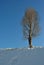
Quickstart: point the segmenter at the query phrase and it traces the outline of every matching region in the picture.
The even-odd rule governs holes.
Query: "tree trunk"
[[[28,38],[29,42],[29,47],[32,48],[32,21],[30,24],[29,36],[29,40]]]
[[[30,35],[28,40],[29,42],[29,47],[32,48],[32,37]]]

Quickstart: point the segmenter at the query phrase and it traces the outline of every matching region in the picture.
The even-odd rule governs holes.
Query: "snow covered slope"
[[[42,48],[41,48],[37,47],[39,48],[31,48],[33,49],[25,48],[21,48],[17,49],[19,48],[11,49],[12,48],[8,49],[0,49],[0,65],[44,65],[44,47]]]

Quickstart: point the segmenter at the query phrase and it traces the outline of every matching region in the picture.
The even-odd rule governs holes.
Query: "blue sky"
[[[40,35],[38,37],[34,38],[33,38],[32,42],[34,46],[44,46],[44,0],[0,0],[0,48],[7,48],[11,47],[12,48],[17,48],[21,47],[19,48],[24,47],[28,47],[28,41],[23,39],[22,27],[21,22],[24,15],[26,9],[31,7],[34,8],[35,8],[35,10],[39,13],[40,19],[39,24],[40,22],[40,29],[41,27]]]

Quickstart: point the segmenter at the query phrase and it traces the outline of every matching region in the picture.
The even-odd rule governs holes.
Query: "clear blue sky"
[[[26,9],[31,7],[35,8],[35,10],[39,13],[40,19],[39,24],[40,22],[41,31],[39,36],[35,38],[34,38],[32,42],[34,46],[44,46],[44,0],[0,0],[0,48],[9,48],[9,47],[13,48],[17,48],[21,47],[19,48],[24,47],[28,47],[28,41],[23,39],[23,35],[22,30],[21,22]]]

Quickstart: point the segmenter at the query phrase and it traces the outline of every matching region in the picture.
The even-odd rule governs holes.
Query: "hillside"
[[[0,65],[44,65],[44,47],[39,48],[41,47],[37,47],[35,48],[31,48],[33,49],[27,48],[17,48],[13,49],[9,48],[10,49],[6,48],[8,49],[0,49]]]

